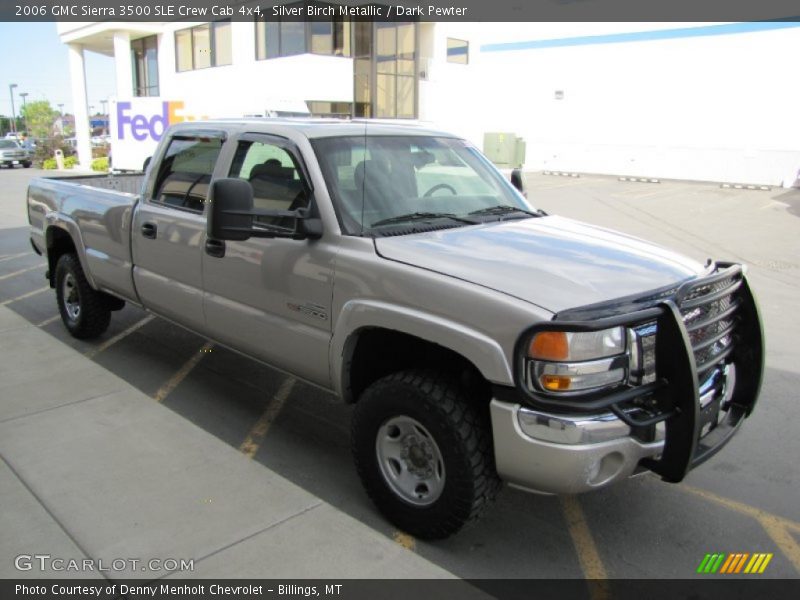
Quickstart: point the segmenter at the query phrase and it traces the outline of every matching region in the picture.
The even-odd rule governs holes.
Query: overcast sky
[[[67,47],[59,41],[55,23],[24,23],[0,22],[0,110],[0,114],[9,115],[11,111],[9,84],[16,83],[18,87],[14,91],[14,105],[17,115],[22,102],[19,92],[28,92],[27,101],[48,100],[56,110],[59,103],[64,103],[64,112],[72,112],[72,102]],[[94,105],[96,111],[101,109],[100,100],[115,94],[113,58],[86,51],[87,92],[90,105]]]

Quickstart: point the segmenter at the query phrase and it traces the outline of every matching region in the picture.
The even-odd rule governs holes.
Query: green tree
[[[24,107],[21,114],[27,127],[27,132],[30,137],[37,138],[46,138],[51,136],[54,121],[59,116],[59,112],[52,108],[48,100],[28,102]]]

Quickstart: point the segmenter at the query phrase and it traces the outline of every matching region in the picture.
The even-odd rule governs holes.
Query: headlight
[[[625,327],[617,327],[599,331],[591,332],[542,331],[534,335],[527,347],[527,376],[530,389],[557,393],[590,391],[617,385],[626,381],[629,368],[629,360],[627,350],[628,336]]]

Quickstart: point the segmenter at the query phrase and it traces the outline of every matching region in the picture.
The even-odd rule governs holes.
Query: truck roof
[[[291,129],[300,133],[309,139],[333,137],[368,135],[372,136],[405,135],[447,137],[457,137],[452,134],[429,128],[412,121],[365,119],[346,120],[327,118],[279,118],[265,117],[263,118],[231,118],[184,122],[173,125],[176,130],[212,127],[227,130],[249,131],[255,133],[275,133],[281,129]]]

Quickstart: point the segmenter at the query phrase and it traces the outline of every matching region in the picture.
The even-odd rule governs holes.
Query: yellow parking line
[[[255,456],[263,441],[270,427],[280,412],[285,402],[288,398],[296,382],[294,378],[288,377],[282,384],[277,392],[268,405],[265,411],[259,419],[253,426],[245,439],[240,446],[239,450],[251,459]]]
[[[34,266],[18,270],[17,271],[0,276],[0,281],[31,271],[43,268],[43,264],[39,264]]]
[[[188,375],[206,354],[210,352],[213,348],[212,342],[206,342],[198,351],[195,355],[194,355],[154,394],[153,399],[157,402],[162,402]]]
[[[1,306],[5,306],[12,303],[28,298],[46,291],[52,289],[48,286],[46,286],[35,290],[21,295],[4,301],[0,305]]]
[[[771,517],[762,517],[757,519],[760,524],[784,555],[792,564],[798,573],[800,573],[800,546],[785,526]],[[766,565],[761,566],[762,572]]]
[[[681,484],[678,488],[685,491],[725,507],[736,512],[747,515],[755,519],[770,519],[784,527],[794,531],[800,533],[800,523],[791,520],[768,512],[762,509],[734,500],[719,495],[709,491],[698,488],[685,484]]]
[[[687,492],[724,507],[757,520],[765,531],[799,573],[800,571],[800,546],[790,531],[800,532],[800,523],[770,513],[761,509],[688,485],[683,484],[679,487]]]
[[[23,253],[9,255],[6,255],[0,256],[0,262],[2,262],[31,255],[30,251]]]
[[[104,351],[119,341],[148,323],[155,318],[153,315],[149,315],[108,340],[84,353],[87,358],[91,358]]]
[[[416,541],[414,537],[410,535],[400,531],[395,531],[393,535],[393,540],[404,548],[411,551],[415,551]]]
[[[585,577],[589,583],[589,589],[592,600],[606,600],[611,597],[610,590],[607,580],[608,576],[590,530],[577,496],[560,496],[560,498],[569,531],[579,560],[580,565]]]
[[[36,326],[40,328],[50,324],[51,323],[61,319],[61,314],[57,314],[37,324]]]

